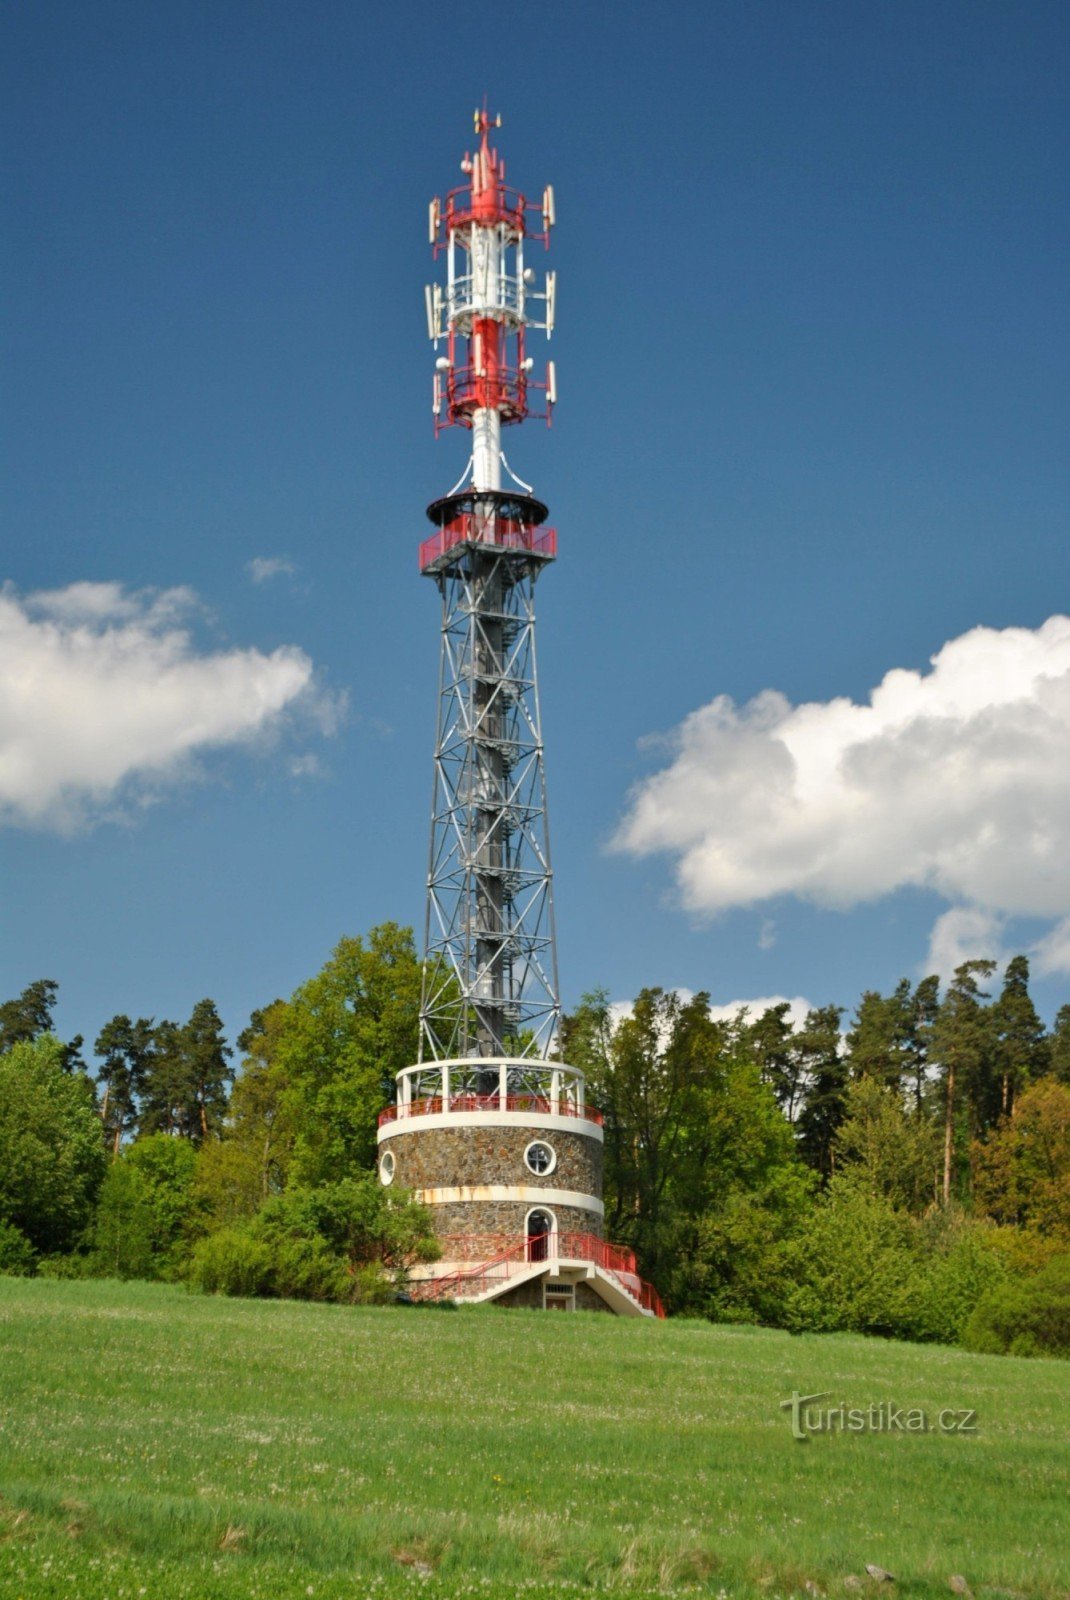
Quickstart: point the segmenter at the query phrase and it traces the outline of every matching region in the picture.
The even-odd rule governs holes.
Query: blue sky
[[[501,7],[497,29],[438,5],[16,3],[0,22],[4,166],[2,494],[4,625],[0,630],[0,990],[48,975],[61,983],[61,1028],[91,1037],[114,1011],[183,1018],[202,995],[216,997],[230,1028],[316,970],[337,938],[387,918],[422,923],[434,708],[437,595],[415,568],[425,505],[460,476],[467,439],[430,432],[432,353],[423,333],[427,199],[454,184],[478,100],[502,111],[509,178],[531,192],[555,184],[559,406],[551,432],[532,422],[506,439],[510,461],[550,504],[562,555],[540,586],[540,642],[564,1002],[597,984],[623,999],[647,982],[710,989],[717,1002],[774,994],[845,1003],[961,953],[1032,949],[1046,1013],[1070,995],[1070,639],[1051,618],[1067,613],[1067,80],[1070,15],[1064,5],[767,3]]]

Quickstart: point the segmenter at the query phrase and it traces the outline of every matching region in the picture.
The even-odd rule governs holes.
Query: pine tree
[[[759,1068],[762,1081],[768,1084],[789,1121],[794,1120],[800,1088],[801,1064],[797,1052],[793,1049],[794,1028],[790,1015],[790,1002],[784,1002],[768,1009],[754,1022],[746,1025],[746,1038]]]
[[[152,1049],[146,1064],[141,1086],[139,1134],[165,1133],[177,1135],[187,1132],[184,1119],[185,1091],[182,1028],[174,1022],[164,1018],[152,1029]]]
[[[151,1020],[142,1018],[133,1023],[126,1015],[118,1014],[101,1029],[94,1046],[94,1052],[102,1061],[96,1077],[104,1086],[100,1115],[106,1136],[117,1156],[124,1135],[132,1132],[137,1126],[139,1097],[143,1091],[151,1068],[154,1030]]]
[[[933,1036],[940,1007],[939,978],[936,974],[922,978],[906,1004],[906,1028],[904,1048],[905,1064],[904,1076],[910,1079],[914,1097],[916,1114],[919,1118],[923,1112],[926,1084],[932,1053]],[[902,983],[897,990],[897,996],[903,989]]]
[[[227,1062],[233,1053],[226,1042],[220,1017],[213,1001],[207,998],[198,1002],[182,1032],[181,1043],[184,1067],[185,1089],[183,1113],[184,1133],[196,1143],[219,1131],[226,1110],[229,1085],[234,1075]]]
[[[980,989],[977,979],[990,977],[997,965],[990,960],[970,960],[957,967],[934,1024],[933,1053],[943,1070],[944,1112],[944,1151],[943,1196],[945,1205],[949,1202],[951,1191],[955,1122],[959,1096],[964,1093],[975,1102],[978,1084],[982,1083],[993,1058],[994,1035],[991,1016],[981,1003],[989,995]]]
[[[1029,961],[1024,955],[1017,955],[1007,964],[1001,996],[992,1009],[998,1042],[996,1067],[999,1083],[999,1115],[1006,1117],[1011,1111],[1015,1095],[1045,1071],[1048,1053],[1044,1030],[1029,993]],[[996,1118],[992,1115],[984,1121],[987,1128]]]
[[[802,1030],[795,1037],[795,1047],[806,1088],[805,1102],[798,1120],[799,1148],[807,1163],[826,1178],[831,1177],[835,1164],[835,1136],[845,1116],[848,1067],[840,1031],[843,1008],[831,1005],[810,1011]]]
[[[52,1031],[52,1018],[57,996],[58,984],[53,980],[37,980],[26,987],[18,997],[0,1004],[0,1055],[17,1043],[30,1041]]]

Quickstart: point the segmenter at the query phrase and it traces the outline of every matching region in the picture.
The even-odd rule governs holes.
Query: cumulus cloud
[[[1034,966],[1040,975],[1065,974],[1070,973],[1070,916],[1055,925],[1033,948],[1030,953]]]
[[[258,585],[278,576],[295,574],[297,569],[294,563],[285,557],[256,557],[247,563],[246,569],[253,583]]]
[[[63,589],[21,596],[9,585],[0,590],[0,822],[71,829],[100,818],[133,799],[144,801],[166,784],[196,772],[198,759],[210,750],[254,742],[275,733],[287,718],[310,719],[320,732],[331,732],[342,707],[317,687],[312,661],[297,647],[281,647],[267,654],[255,649],[201,650],[188,626],[198,601],[188,588],[133,593],[117,583],[75,583]]]
[[[844,698],[794,706],[779,692],[766,691],[741,708],[724,696],[691,713],[669,738],[670,761],[636,788],[615,839],[617,848],[641,856],[663,851],[673,856],[681,900],[691,911],[714,913],[789,895],[843,910],[907,887],[935,890],[955,908],[1001,916],[1059,917],[1070,904],[1070,618],[1055,615],[1035,630],[976,628],[942,646],[927,672],[892,669],[863,704]],[[1069,937],[1051,942],[1048,958],[1070,961]],[[943,948],[965,930],[961,922],[942,929]]]
[[[1002,964],[1006,958],[1002,945],[1005,919],[980,907],[965,906],[952,908],[938,917],[931,932],[925,971],[947,978],[965,961],[975,959],[993,959]]]
[[[782,1004],[789,1005],[788,1021],[796,1028],[801,1028],[812,1006],[811,1002],[801,996],[789,997],[778,995],[736,1000],[725,1003],[710,1003],[709,1014],[714,1021],[730,1021],[735,1019],[741,1011],[747,1011],[749,1021],[754,1022],[767,1011]],[[611,1003],[610,1014],[614,1024],[633,1014],[634,1001],[620,1001]],[[694,991],[684,987],[677,987],[674,992],[685,1005],[694,998]]]

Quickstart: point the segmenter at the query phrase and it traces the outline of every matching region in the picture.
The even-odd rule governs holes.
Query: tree
[[[797,1123],[800,1149],[807,1163],[825,1179],[831,1177],[835,1164],[835,1135],[845,1115],[848,1074],[847,1059],[843,1052],[840,1024],[843,1008],[830,1005],[809,1011],[803,1028],[796,1036],[795,1044],[806,1089],[804,1106]]]
[[[152,1049],[145,1062],[140,1088],[139,1129],[142,1134],[162,1132],[172,1135],[189,1134],[188,1105],[189,1087],[185,1068],[183,1030],[177,1023],[164,1018],[154,1026],[152,1033]]]
[[[27,986],[17,998],[0,1004],[0,1055],[19,1042],[30,1042],[41,1035],[52,1031],[52,1018],[57,996],[58,984],[53,980],[37,980]]]
[[[16,1226],[38,1252],[46,1254],[67,1252],[78,1243],[91,1216],[94,1200],[104,1173],[105,1157],[92,1087],[84,1076],[68,1074],[63,1068],[63,1044],[46,1033],[31,1041],[20,1041],[0,1057],[0,1220]]]
[[[801,1087],[801,1059],[794,1047],[794,1027],[790,1014],[790,1002],[782,1002],[764,1011],[752,1024],[744,1020],[749,1048],[757,1064],[762,1081],[768,1084],[789,1121],[794,1120]]]
[[[957,967],[934,1025],[933,1052],[943,1070],[944,1130],[943,1198],[945,1205],[950,1202],[956,1113],[958,1108],[957,1095],[964,1090],[975,1104],[993,1053],[993,1034],[990,1017],[980,1002],[989,996],[979,988],[978,978],[987,978],[995,971],[996,963],[990,960],[970,960]]]
[[[1000,1088],[999,1114],[1005,1117],[1010,1112],[1015,1094],[1045,1069],[1047,1054],[1045,1032],[1029,993],[1029,963],[1025,955],[1017,955],[1007,964],[1001,995],[992,1010],[996,1034],[996,1067]],[[985,1122],[995,1120],[991,1114]]]
[[[107,1172],[100,1190],[93,1230],[90,1270],[96,1275],[121,1279],[151,1279],[156,1276],[152,1242],[152,1219],[147,1186],[141,1173],[122,1158],[113,1161]]]
[[[611,1033],[604,1072],[594,1082],[604,1112],[606,1210],[612,1229],[641,1252],[645,1268],[652,1276],[658,1271],[668,1219],[667,1190],[680,1157],[693,1106],[687,1103],[698,1077],[698,1045],[712,1043],[716,1029],[709,1016],[709,995],[700,993],[685,1002],[677,992],[653,988],[640,990],[630,1014],[621,1019]]]
[[[915,1102],[915,1114],[920,1118],[924,1113],[926,1084],[931,1061],[934,1032],[940,1007],[939,976],[934,974],[921,979],[909,1000],[907,1031],[904,1050],[904,1077],[910,1081]]]
[[[296,990],[281,1019],[273,1056],[286,1082],[284,1105],[294,1131],[290,1181],[305,1185],[338,1180],[374,1165],[376,1114],[393,1095],[395,1074],[415,1060],[418,1038],[421,973],[411,930],[387,922],[371,931],[367,938],[342,938],[321,972]]]
[[[607,1225],[612,1236],[635,1247],[643,1274],[653,1279],[673,1309],[751,1321],[771,1314],[770,1263],[807,1204],[812,1180],[798,1158],[792,1129],[776,1101],[774,1064],[791,1029],[785,1022],[786,1008],[777,1008],[756,1027],[743,1012],[731,1022],[713,1021],[704,992],[689,998],[654,987],[640,992],[629,1014],[615,1021],[604,991],[588,994],[562,1027],[564,1058],[586,1071],[591,1101],[603,1110]]]
[[[1070,1241],[1070,1088],[1047,1076],[1024,1089],[1014,1104],[1009,1120],[999,1125],[984,1141],[973,1145],[974,1203],[998,1222],[1035,1227],[1046,1235]]]
[[[214,1002],[205,998],[195,1005],[189,1021],[181,1033],[187,1093],[185,1116],[187,1136],[198,1143],[219,1131],[226,1111],[228,1087],[234,1075],[227,1063],[233,1052],[226,1043],[221,1020]]]
[[[1049,1063],[1052,1074],[1062,1083],[1070,1086],[1070,1003],[1061,1007],[1056,1015],[1054,1026],[1048,1041]]]
[[[281,1000],[254,1012],[249,1025],[238,1038],[238,1046],[244,1053],[242,1069],[234,1085],[220,1139],[206,1141],[199,1154],[196,1183],[199,1196],[216,1224],[231,1223],[252,1216],[270,1196],[281,1192],[285,1185],[294,1148],[295,1128],[287,1093],[287,1076],[277,1060],[279,1044],[287,1029],[288,1003]]]
[[[845,1117],[835,1135],[834,1147],[840,1169],[848,1169],[869,1193],[913,1214],[920,1213],[938,1197],[940,1154],[938,1133],[928,1120],[909,1115],[901,1097],[894,1087],[885,1087],[873,1076],[864,1076],[850,1084],[846,1092]]]
[[[101,1029],[94,1046],[94,1053],[102,1061],[97,1073],[98,1082],[104,1085],[100,1114],[106,1137],[117,1156],[124,1135],[132,1132],[137,1125],[138,1099],[146,1084],[152,1064],[154,1040],[152,1020],[141,1018],[132,1023],[128,1016],[118,1014]]]
[[[165,1019],[153,1029],[151,1053],[147,1056],[141,1081],[140,1126],[143,1132],[167,1132],[197,1143],[220,1131],[227,1104],[227,1087],[234,1075],[227,1062],[232,1053],[224,1038],[222,1024],[213,1000],[203,999],[196,1004],[188,1022],[181,1026]]]
[[[193,1182],[198,1154],[191,1142],[161,1133],[139,1139],[111,1164],[100,1193],[94,1229],[93,1266],[104,1275],[125,1278],[173,1278],[179,1274],[196,1231],[198,1204]]]
[[[898,1082],[900,1070],[899,1053],[899,1035],[895,1006],[877,991],[864,991],[845,1043],[849,1073],[854,1078],[869,1078],[880,1084]]]

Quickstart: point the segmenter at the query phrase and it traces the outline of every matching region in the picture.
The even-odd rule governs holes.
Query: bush
[[[54,1280],[72,1280],[83,1279],[95,1275],[91,1258],[83,1254],[45,1256],[38,1260],[36,1273],[38,1277]]]
[[[296,1188],[269,1199],[249,1222],[219,1230],[195,1247],[188,1275],[191,1286],[210,1293],[269,1296],[317,1301],[380,1303],[392,1297],[398,1284],[387,1275],[388,1266],[403,1280],[404,1269],[413,1259],[435,1259],[439,1249],[425,1211],[397,1195],[386,1196],[374,1177],[367,1176],[309,1189]]]
[[[36,1253],[26,1236],[13,1224],[0,1219],[0,1275],[19,1276],[30,1276],[34,1274],[36,1265]]]
[[[971,1221],[956,1208],[934,1209],[919,1221],[874,1191],[856,1167],[836,1175],[795,1239],[786,1246],[780,1321],[793,1331],[850,1331],[911,1340],[957,1343],[979,1299],[997,1286],[1007,1271],[988,1225]]]
[[[121,1157],[109,1169],[101,1189],[93,1234],[93,1247],[89,1260],[90,1271],[95,1275],[123,1279],[152,1279],[158,1276],[153,1251],[153,1219],[149,1188],[141,1173]]]
[[[172,1279],[179,1275],[189,1250],[189,1236],[196,1224],[196,1205],[193,1184],[198,1154],[188,1140],[161,1133],[139,1139],[111,1164],[101,1188],[93,1230],[90,1270],[96,1275],[128,1279]]]
[[[1006,1282],[991,1290],[979,1301],[966,1328],[963,1341],[967,1348],[982,1353],[1070,1358],[1070,1253],[1053,1259],[1032,1278]]]
[[[268,1245],[252,1236],[249,1231],[237,1228],[226,1228],[201,1241],[194,1250],[189,1271],[189,1280],[192,1286],[206,1293],[253,1297],[269,1295],[274,1292],[272,1281],[272,1253]]]

